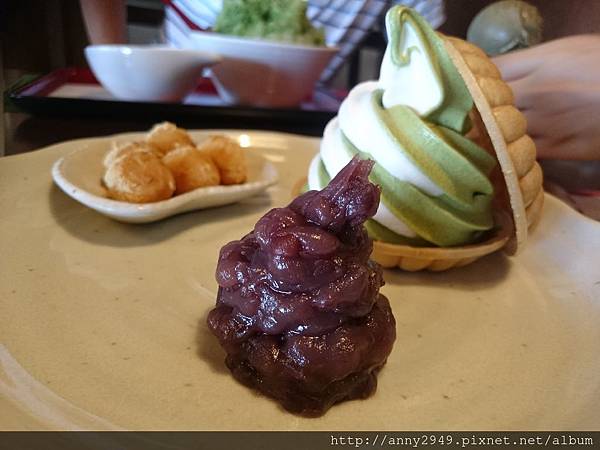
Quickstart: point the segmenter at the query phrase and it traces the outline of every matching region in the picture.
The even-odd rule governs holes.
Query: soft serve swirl
[[[320,151],[311,164],[309,171],[309,189],[321,189],[357,154],[376,161],[370,180],[382,187],[381,203],[375,216],[366,225],[372,237],[382,241],[401,244],[449,246],[466,244],[477,240],[483,232],[493,227],[491,204],[493,188],[488,176],[495,164],[494,158],[463,135],[470,128],[469,113],[473,106],[473,101],[463,81],[446,52],[442,40],[419,15],[409,8],[396,6],[386,13],[386,24],[389,43],[383,58],[379,80],[361,83],[351,90],[341,106],[337,117],[331,120],[325,129]]]

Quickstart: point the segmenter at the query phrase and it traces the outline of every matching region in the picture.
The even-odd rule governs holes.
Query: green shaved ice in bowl
[[[223,58],[219,64],[211,68],[209,73],[221,99],[227,104],[250,105],[259,107],[280,108],[296,107],[313,96],[315,86],[321,74],[338,51],[337,47],[325,45],[324,33],[312,26],[306,15],[307,3],[301,0],[223,0],[222,12],[217,19],[213,32],[190,32],[190,46],[197,50],[214,52]]]
[[[302,0],[223,0],[223,10],[218,17],[214,28],[214,32],[237,36],[263,39],[294,44],[320,46],[325,45],[325,39],[323,31],[316,28],[312,25],[306,16],[307,3]]]
[[[535,45],[541,42],[543,20],[537,8],[527,2],[519,0],[503,0],[491,4],[479,12],[470,24],[467,34],[467,39],[484,50],[488,55],[492,56]]]

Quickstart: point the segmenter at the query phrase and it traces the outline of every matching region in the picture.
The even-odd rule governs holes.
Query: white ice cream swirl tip
[[[309,169],[308,183],[310,189],[321,189],[357,154],[376,161],[370,179],[382,187],[381,203],[376,215],[366,225],[372,238],[386,242],[424,246],[455,246],[474,242],[493,227],[491,204],[494,190],[488,176],[495,165],[495,158],[464,136],[470,127],[469,114],[473,106],[473,101],[462,79],[446,53],[442,39],[419,15],[409,8],[395,5],[385,16],[389,43],[382,62],[379,80],[359,83],[342,103],[337,117],[331,120],[325,129],[319,154],[314,158]]]

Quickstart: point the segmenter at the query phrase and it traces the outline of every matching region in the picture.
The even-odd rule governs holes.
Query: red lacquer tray
[[[210,79],[200,77],[196,90],[181,103],[133,102],[116,99],[99,84],[89,69],[75,68],[62,68],[54,71],[7,93],[13,104],[25,112],[38,115],[85,117],[115,117],[180,121],[190,122],[201,121],[201,127],[241,128],[246,127],[275,129],[294,132],[307,132],[311,134],[320,134],[326,123],[335,115],[346,92],[319,88],[314,91],[312,98],[302,103],[298,108],[278,109],[226,105],[219,97]]]

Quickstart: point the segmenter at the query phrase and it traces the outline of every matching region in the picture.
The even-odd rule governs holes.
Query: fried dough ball
[[[146,203],[169,199],[175,191],[175,181],[172,174],[156,155],[151,152],[139,151],[133,151],[118,158],[108,167],[103,179],[104,184],[108,190],[109,196],[113,199],[136,203]]]
[[[145,142],[129,142],[123,144],[113,143],[112,148],[105,156],[103,163],[104,167],[107,168],[111,166],[117,159],[127,154],[134,152],[149,152],[154,154],[160,158],[163,155],[154,147]]]
[[[162,122],[164,123],[157,124],[149,131],[146,137],[146,142],[160,150],[164,155],[179,146],[193,146],[194,143],[189,134],[184,130],[169,122]]]
[[[240,184],[245,182],[247,178],[247,167],[243,150],[236,141],[226,136],[211,136],[200,145],[200,151],[207,153],[217,166],[221,177],[221,183],[225,185]]]
[[[208,155],[202,153],[196,148],[192,146],[187,146],[183,147],[178,147],[165,155],[162,160],[174,176],[176,186],[175,195],[184,193],[200,187],[219,185],[220,181],[220,174],[215,164]]]

